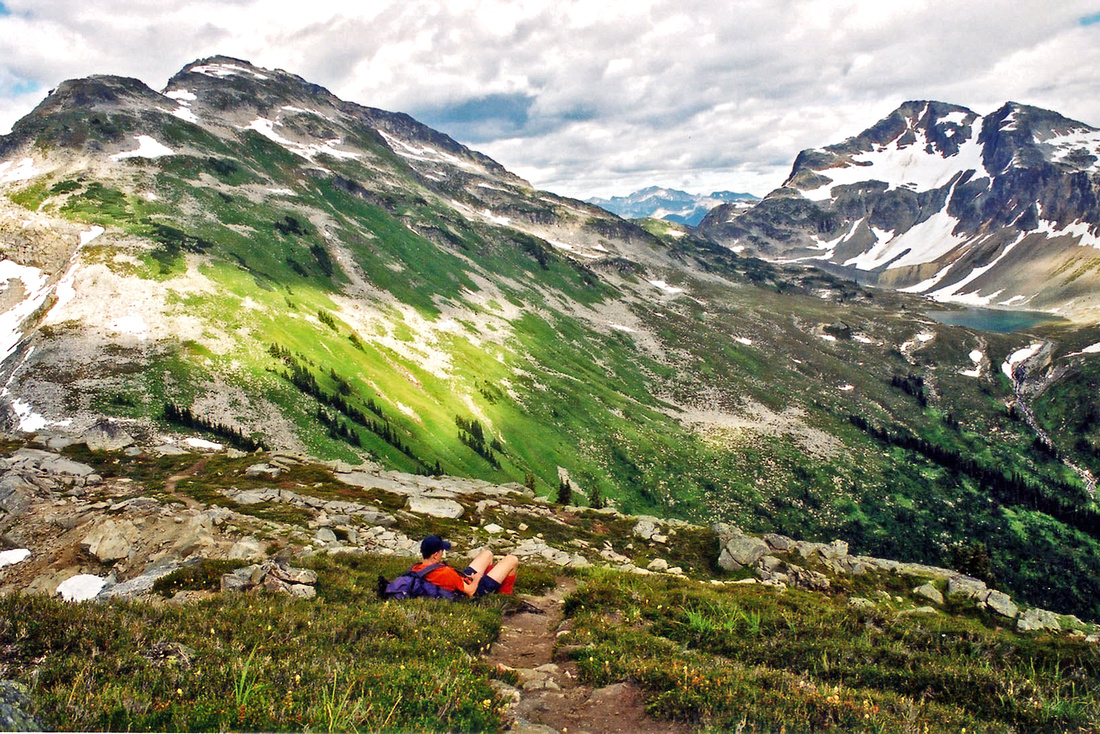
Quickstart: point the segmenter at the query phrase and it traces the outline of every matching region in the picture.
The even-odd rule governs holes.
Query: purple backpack
[[[381,599],[394,599],[398,600],[422,597],[453,600],[457,597],[454,592],[440,587],[426,580],[426,576],[432,571],[443,565],[436,563],[417,571],[410,570],[402,574],[390,582],[386,583],[384,577],[379,576],[379,595]]]

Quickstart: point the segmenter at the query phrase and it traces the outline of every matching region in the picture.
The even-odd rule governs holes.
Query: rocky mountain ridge
[[[1095,320],[1100,216],[1097,193],[1100,188],[1100,130],[1047,110],[1010,102],[986,116],[963,107],[936,102],[907,102],[874,126],[844,142],[800,153],[786,182],[747,214],[720,206],[699,225],[702,232],[728,246],[776,260],[810,263],[867,283],[923,294],[940,301],[982,306],[1050,311],[1084,321]]]

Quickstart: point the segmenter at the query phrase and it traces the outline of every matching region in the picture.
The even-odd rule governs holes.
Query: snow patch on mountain
[[[1043,345],[1041,342],[1031,343],[1028,347],[1014,351],[1002,364],[1002,371],[1010,380],[1013,379],[1013,373],[1016,366],[1024,362],[1039,353]]]
[[[831,197],[835,187],[873,180],[886,182],[890,189],[905,187],[917,191],[927,191],[943,187],[962,171],[975,171],[987,176],[982,157],[983,147],[976,134],[971,134],[954,155],[946,156],[936,150],[924,130],[918,130],[915,141],[903,144],[898,138],[885,145],[877,145],[870,151],[853,155],[843,167],[823,169],[816,172],[832,180],[812,189],[801,190],[804,197],[816,201],[824,201]],[[979,117],[972,125],[972,130],[978,130],[981,122]]]
[[[291,152],[311,161],[318,155],[323,154],[342,159],[357,159],[361,157],[359,152],[341,150],[334,147],[343,143],[339,137],[327,140],[322,144],[313,143],[307,144],[299,143],[286,138],[275,132],[274,127],[282,123],[258,116],[247,126],[242,129],[255,131]]]
[[[254,70],[240,65],[225,63],[214,63],[208,64],[192,66],[189,71],[220,79],[232,76],[249,76],[258,80],[267,80],[269,77]]]
[[[14,287],[22,288],[23,297],[0,315],[0,361],[7,359],[15,350],[22,337],[22,323],[42,306],[52,291],[48,285],[46,274],[38,268],[22,265],[6,259],[0,262],[0,295],[5,294]]]
[[[140,135],[135,138],[138,143],[138,147],[136,150],[121,152],[110,156],[111,159],[117,161],[133,158],[147,158],[152,159],[169,155],[174,155],[175,151],[159,142],[150,136],[146,135]]]

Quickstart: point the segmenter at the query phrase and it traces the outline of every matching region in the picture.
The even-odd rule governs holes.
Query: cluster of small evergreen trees
[[[928,403],[927,397],[925,393],[924,381],[922,376],[911,374],[903,376],[895,375],[891,381],[891,386],[895,388],[899,389],[915,398],[921,407],[927,407]]]
[[[330,414],[319,406],[317,413],[317,420],[326,427],[331,438],[343,440],[356,447],[362,447],[362,437],[345,421],[340,419],[340,415],[370,431],[421,465],[426,473],[441,474],[441,468],[437,459],[434,469],[414,453],[393,427],[372,397],[362,400],[368,410],[379,417],[378,421],[368,417],[366,413],[349,402],[348,397],[356,395],[350,383],[330,368],[330,377],[338,389],[335,394],[324,390],[311,370],[300,362],[289,349],[273,343],[269,348],[269,353],[287,365],[287,369],[277,373],[305,394],[311,396],[323,405],[333,409],[336,413]]]
[[[180,406],[168,400],[164,405],[163,417],[167,422],[216,435],[235,447],[248,451],[262,450],[266,448],[262,442],[246,435],[239,429],[198,416],[195,416],[190,408]]]
[[[1059,480],[1049,479],[1042,485],[1035,484],[1016,472],[1006,473],[999,469],[988,466],[973,458],[963,456],[957,451],[934,444],[901,428],[890,429],[874,426],[861,416],[851,415],[849,422],[883,443],[919,453],[939,465],[972,478],[995,499],[1005,505],[1025,507],[1043,513],[1100,539],[1100,513],[1090,507],[1091,500],[1082,488]]]
[[[499,461],[495,453],[504,453],[504,448],[499,439],[494,437],[487,443],[484,428],[478,419],[469,420],[456,415],[455,422],[459,429],[459,437],[460,441],[488,461],[496,470],[501,468]]]

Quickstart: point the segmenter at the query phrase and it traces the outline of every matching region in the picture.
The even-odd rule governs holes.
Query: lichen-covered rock
[[[432,517],[456,519],[462,516],[464,510],[461,504],[451,499],[413,495],[409,495],[405,509],[411,512],[418,514],[428,515]]]
[[[131,522],[127,520],[121,520],[117,521],[109,519],[93,529],[81,542],[81,549],[98,559],[102,563],[109,564],[127,558],[132,550],[132,544],[140,534],[138,528]]]
[[[986,605],[994,612],[1009,619],[1013,619],[1017,617],[1019,613],[1019,608],[1012,601],[1008,595],[999,591],[991,590],[985,599]]]
[[[1034,608],[1024,611],[1017,619],[1017,629],[1021,631],[1038,631],[1042,630],[1055,631],[1061,631],[1061,623],[1058,616],[1052,612],[1043,609]]]
[[[732,537],[722,545],[718,560],[719,566],[727,570],[734,571],[750,566],[768,553],[769,549],[768,545],[758,538],[743,535],[736,537]]]
[[[42,727],[29,712],[33,705],[32,701],[27,690],[22,684],[7,680],[0,680],[0,731],[43,731]]]
[[[942,594],[935,586],[930,583],[925,584],[913,589],[913,593],[918,596],[922,597],[939,605],[943,605],[944,599]]]
[[[950,597],[963,597],[975,599],[980,601],[984,599],[988,593],[988,588],[986,584],[978,579],[962,575],[955,575],[948,578],[947,595]]]

